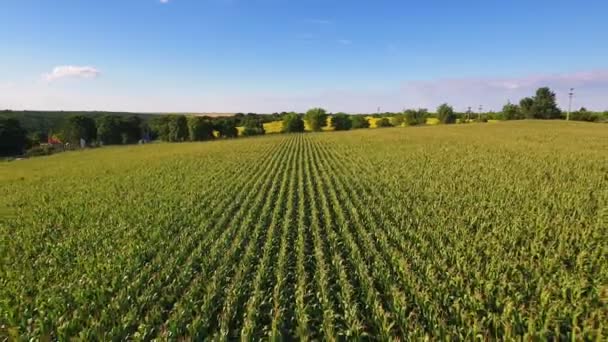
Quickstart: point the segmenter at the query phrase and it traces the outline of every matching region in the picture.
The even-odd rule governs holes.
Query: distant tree
[[[133,115],[125,117],[122,121],[122,135],[121,133],[122,139],[122,144],[133,144],[137,142],[142,139],[142,120],[138,116]]]
[[[421,109],[415,110],[409,109],[404,112],[405,123],[410,126],[417,125],[425,124],[428,113],[426,109]]]
[[[194,141],[201,141],[214,139],[213,131],[214,127],[213,123],[208,119],[198,116],[189,116],[188,119],[188,124],[189,140]]]
[[[437,108],[437,116],[440,122],[446,124],[451,124],[456,122],[456,116],[454,112],[453,108],[446,103],[444,103]]]
[[[8,156],[21,154],[26,146],[27,142],[26,130],[22,128],[20,123],[17,119],[11,118],[4,118],[0,117],[0,156]]]
[[[123,129],[121,117],[114,115],[104,115],[96,119],[97,133],[98,140],[107,145],[113,145],[122,143],[122,129]]]
[[[406,117],[405,117],[404,113],[396,113],[392,115],[390,119],[392,125],[396,127],[402,126],[406,121]]]
[[[503,106],[502,113],[502,115],[503,119],[508,120],[513,120],[520,119],[521,117],[520,111],[518,106],[509,102]]]
[[[312,131],[321,131],[323,126],[326,124],[327,114],[325,110],[321,108],[314,108],[309,110],[308,110],[305,116],[305,120],[308,122],[309,126]]]
[[[526,97],[526,98],[521,99],[519,105],[520,115],[524,118],[534,118],[533,105],[534,107],[534,99],[530,97]]]
[[[238,135],[238,131],[236,127],[236,120],[233,118],[222,118],[215,121],[215,130],[218,131],[220,137],[225,138],[236,138]]]
[[[349,130],[351,129],[353,125],[349,115],[345,113],[338,113],[332,116],[332,124],[336,131],[337,130]]]
[[[169,115],[167,121],[167,141],[174,142],[180,142],[184,141],[188,139],[188,131],[187,118],[183,115]]]
[[[584,107],[581,107],[578,111],[572,112],[571,115],[570,119],[576,121],[582,121],[593,122],[600,121],[602,116],[601,113],[596,113],[589,111]]]
[[[160,116],[156,116],[152,118],[149,122],[149,127],[151,131],[152,138],[161,140],[165,141],[169,141],[169,115],[162,115]]]
[[[304,122],[300,116],[301,115],[299,115],[295,113],[289,113],[283,116],[283,132],[287,133],[291,133],[304,132]]]
[[[86,143],[90,143],[96,139],[97,135],[97,129],[95,121],[92,117],[81,115],[74,115],[67,118],[63,128],[62,133],[64,141],[69,142],[77,146],[79,145],[80,139],[84,139]]]
[[[257,117],[256,115],[251,115],[247,114],[249,115],[243,120],[243,136],[247,136],[264,135],[265,131],[262,119]]]
[[[370,126],[369,120],[364,116],[362,115],[351,115],[350,120],[351,118],[352,125],[352,129],[369,128]]]
[[[384,118],[379,118],[376,122],[376,127],[382,128],[383,127],[391,127],[392,125],[389,119],[390,118],[382,117]]]
[[[548,87],[542,87],[537,90],[534,98],[533,99],[533,104],[531,110],[535,118],[542,119],[559,119],[561,116],[561,110],[557,107],[555,95]]]

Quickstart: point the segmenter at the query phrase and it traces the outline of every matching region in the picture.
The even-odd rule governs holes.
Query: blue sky
[[[568,87],[576,87],[575,105],[601,110],[608,109],[608,1],[519,0],[453,1],[222,0],[2,0],[0,11],[0,108],[21,109],[110,110],[156,112],[247,112],[302,111],[314,106],[322,106],[331,111],[372,112],[379,107],[387,111],[419,107],[433,108],[448,101],[458,110],[480,106],[497,110],[508,100],[515,101],[533,92],[536,87],[547,85],[554,89],[562,106],[566,104]]]

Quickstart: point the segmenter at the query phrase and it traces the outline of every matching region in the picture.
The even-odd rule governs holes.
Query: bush
[[[216,121],[215,126],[215,130],[218,131],[220,137],[225,138],[236,138],[238,135],[238,131],[236,127],[236,120],[233,118],[223,118],[225,119],[220,119]]]
[[[333,127],[337,130],[349,130],[352,128],[353,124],[351,120],[349,115],[344,113],[338,113],[333,116],[332,121]]]
[[[352,129],[370,128],[370,125],[369,121],[365,116],[361,115],[351,115],[350,118],[352,125]]]
[[[242,120],[242,121],[244,128],[243,132],[243,136],[247,136],[264,135],[265,131],[262,120],[252,116],[249,116]]]
[[[28,157],[41,156],[50,155],[54,153],[55,152],[55,148],[51,145],[45,144],[41,144],[43,145],[36,146],[26,151],[26,156]]]
[[[406,121],[405,115],[403,114],[394,114],[390,119],[392,125],[398,127],[398,126],[402,126]]]
[[[376,121],[376,126],[380,128],[383,127],[392,127],[392,125],[389,119],[385,117],[383,118],[381,118]]]
[[[304,132],[304,122],[298,114],[294,113],[289,113],[283,116],[283,126],[282,131],[286,133],[289,133]]]
[[[198,116],[192,116],[188,118],[188,123],[189,139],[192,141],[201,141],[214,139],[213,131],[214,127],[212,122],[206,118]]]
[[[452,124],[456,122],[456,116],[453,110],[453,108],[446,103],[444,103],[437,108],[437,116],[440,122],[446,124]]]
[[[419,109],[417,110],[406,110],[404,113],[405,123],[410,126],[417,125],[425,124],[428,113],[426,109]]]
[[[326,111],[321,108],[314,108],[307,111],[305,115],[306,121],[308,122],[309,126],[312,131],[321,131],[322,127],[326,125],[327,115]]]

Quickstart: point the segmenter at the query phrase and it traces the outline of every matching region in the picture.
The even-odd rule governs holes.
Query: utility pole
[[[569,95],[569,103],[567,115],[567,119],[565,120],[569,121],[571,112],[572,100],[574,93],[574,88],[570,88],[568,95]]]
[[[466,119],[467,121],[470,120],[471,113],[472,113],[470,105],[468,108],[467,106],[467,117]]]
[[[478,117],[478,121],[481,122],[481,114],[483,110],[483,105],[480,105],[479,108]]]

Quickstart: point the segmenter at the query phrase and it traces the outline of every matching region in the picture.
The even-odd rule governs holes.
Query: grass
[[[241,338],[356,339],[370,336],[381,340],[430,338],[435,339],[604,339],[608,334],[608,210],[608,137],[604,125],[570,122],[519,121],[491,125],[477,124],[269,136],[199,143],[158,144],[86,150],[0,164],[0,281],[0,335],[12,338],[106,340],[116,339]]]

